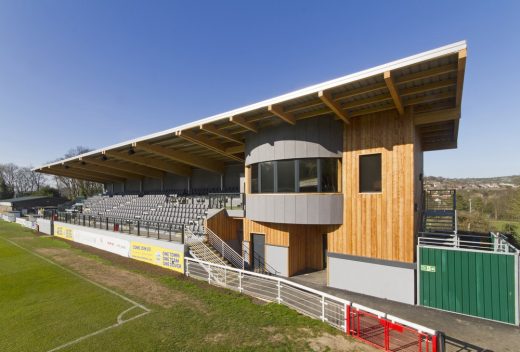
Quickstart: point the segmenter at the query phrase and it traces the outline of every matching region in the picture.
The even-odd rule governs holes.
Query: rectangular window
[[[263,193],[273,193],[274,191],[274,162],[264,162],[260,164],[260,192]]]
[[[382,190],[381,154],[372,154],[370,155],[361,155],[359,158],[359,193],[368,193],[381,192]]]
[[[318,192],[318,170],[317,159],[301,159],[299,162],[299,192]]]
[[[277,162],[277,192],[284,193],[288,193],[295,192],[295,160],[282,160]]]
[[[251,165],[251,193],[259,193],[258,173],[258,164],[255,164]]]
[[[338,163],[337,159],[332,159],[329,158],[320,160],[321,164],[321,192],[338,192]]]

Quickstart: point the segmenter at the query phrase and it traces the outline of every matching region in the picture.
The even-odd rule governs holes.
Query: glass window
[[[304,193],[309,192],[318,192],[318,170],[317,159],[301,159],[299,162],[299,191]]]
[[[263,193],[273,193],[274,191],[274,162],[262,162],[264,163],[260,163],[260,192]]]
[[[295,192],[295,160],[284,160],[277,162],[277,192],[284,193],[288,193]]]
[[[320,159],[321,165],[321,192],[338,192],[338,159],[331,159]]]
[[[258,165],[260,164],[254,164],[252,165],[251,166],[251,193],[258,193],[259,191],[258,185],[259,187],[258,180]]]
[[[359,157],[359,192],[364,193],[381,192],[382,190],[381,158],[381,154],[372,154],[370,155],[363,155]]]

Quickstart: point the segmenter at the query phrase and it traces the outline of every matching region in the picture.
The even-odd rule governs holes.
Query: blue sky
[[[59,157],[72,147],[80,145],[96,148],[165,129],[410,55],[464,39],[468,41],[468,57],[458,149],[425,153],[425,174],[452,177],[478,177],[520,174],[520,121],[519,106],[520,2],[406,1],[125,1],[49,1],[0,0],[0,163],[12,162],[36,166]]]

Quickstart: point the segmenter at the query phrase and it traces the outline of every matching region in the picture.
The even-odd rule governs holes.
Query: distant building
[[[39,196],[29,196],[25,197],[21,197],[8,199],[4,199],[0,200],[0,213],[4,212],[19,211],[23,214],[30,212],[30,210],[35,209],[49,207],[54,207],[67,201],[67,199],[61,197]]]

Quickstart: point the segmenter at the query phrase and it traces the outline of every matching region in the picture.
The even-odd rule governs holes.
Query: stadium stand
[[[170,224],[179,224],[190,225],[190,229],[196,233],[203,233],[203,221],[208,212],[208,206],[209,202],[207,197],[192,197],[160,194],[156,195],[150,194],[141,196],[135,195],[100,195],[88,198],[84,203],[83,214],[103,217],[118,218],[125,220],[133,220],[152,221]]]

